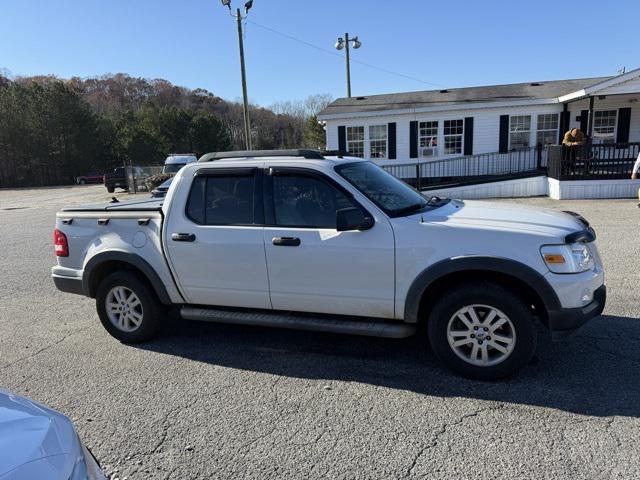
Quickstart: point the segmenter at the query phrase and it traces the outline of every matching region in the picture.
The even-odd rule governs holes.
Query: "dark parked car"
[[[104,175],[99,172],[92,172],[76,177],[76,183],[80,185],[89,184],[93,184],[102,183]]]
[[[161,198],[165,197],[174,177],[172,177],[166,180],[157,187],[151,191],[151,196],[155,198]]]

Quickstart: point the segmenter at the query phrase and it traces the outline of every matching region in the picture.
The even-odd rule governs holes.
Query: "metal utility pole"
[[[347,97],[351,97],[351,90],[350,67],[350,57],[349,38],[348,33],[345,33],[345,39],[346,69],[347,91]]]
[[[243,97],[244,130],[246,150],[252,150],[249,110],[249,104],[247,91],[244,52],[242,26],[242,20],[247,17],[248,13],[252,6],[254,0],[250,0],[245,3],[245,15],[242,16],[240,8],[236,8],[236,15],[233,14],[231,8],[231,0],[221,0],[222,5],[228,8],[230,15],[236,18],[237,24],[240,61]]]
[[[239,8],[238,7],[236,15],[238,34],[239,48],[241,72],[243,97],[244,128],[245,132],[245,142],[247,151],[252,149],[251,138],[248,98],[246,81],[246,77],[243,42],[242,27],[242,16]]]
[[[344,38],[340,37],[337,40],[335,47],[337,50],[341,50],[345,47],[346,59],[346,71],[347,93],[347,97],[351,97],[351,89],[350,66],[350,42],[353,42],[353,48],[356,49],[360,48],[361,44],[357,36],[351,39],[349,38],[349,34],[346,32]]]

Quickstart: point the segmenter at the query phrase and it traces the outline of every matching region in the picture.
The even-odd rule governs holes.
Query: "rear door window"
[[[201,176],[194,179],[187,204],[186,214],[194,222],[205,225],[255,225],[254,205],[255,193],[255,178],[253,172],[234,174],[220,174],[209,176]]]

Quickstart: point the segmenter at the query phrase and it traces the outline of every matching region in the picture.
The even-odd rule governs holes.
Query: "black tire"
[[[78,184],[82,185],[86,184],[86,180],[84,179],[80,179],[78,182]]]
[[[106,188],[108,193],[114,193],[115,189],[114,187],[107,186]]]
[[[156,336],[163,322],[166,312],[151,287],[135,273],[123,271],[110,274],[98,286],[96,294],[96,304],[97,312],[104,327],[112,336],[124,343],[137,343],[147,341]],[[131,331],[125,331],[119,328],[110,318],[107,309],[107,298],[112,290],[117,287],[122,287],[128,291],[132,292],[138,297],[140,304],[137,314],[142,316],[141,324]]]
[[[467,283],[460,285],[443,295],[431,312],[427,327],[430,345],[436,355],[446,367],[467,378],[487,380],[499,379],[515,374],[529,362],[535,353],[537,341],[536,319],[522,299],[508,289],[497,283],[485,282],[487,283]],[[478,317],[484,313],[485,317],[491,311],[481,306],[489,306],[503,313],[512,324],[506,323],[496,331],[499,335],[504,329],[513,334],[514,341],[512,349],[506,358],[493,365],[479,366],[461,358],[450,344],[448,333],[449,322],[456,322],[454,315],[464,308],[477,305]],[[459,347],[458,351],[471,356],[471,349],[475,347],[475,343],[482,345],[483,341],[479,339],[481,335],[493,335],[493,332],[482,332],[482,327],[479,335],[470,329],[473,340],[465,338],[468,344]],[[489,344],[489,336],[484,341],[489,352],[498,359],[502,354]],[[459,330],[453,326],[451,330]]]

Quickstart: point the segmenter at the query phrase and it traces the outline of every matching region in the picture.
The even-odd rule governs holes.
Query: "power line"
[[[246,20],[246,22],[283,37],[328,54],[342,58],[342,55],[336,52],[316,45],[288,34],[250,20]],[[359,64],[379,71],[428,85],[439,87],[444,87],[444,85],[426,81],[381,67],[351,58],[351,62]]]

